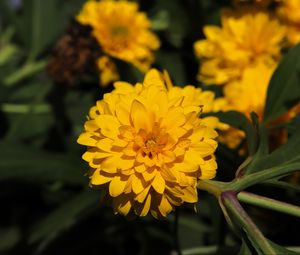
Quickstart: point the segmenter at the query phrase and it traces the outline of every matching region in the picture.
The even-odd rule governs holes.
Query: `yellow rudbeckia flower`
[[[239,111],[243,113],[250,118],[250,114],[253,110],[257,114],[260,119],[262,119],[266,98],[268,86],[272,75],[277,65],[267,66],[262,63],[255,64],[257,65],[247,67],[244,71],[240,79],[231,82],[227,84],[224,88],[224,98],[228,101],[227,109]]]
[[[283,0],[285,1],[280,1],[279,6],[277,10],[278,15],[287,27],[287,38],[291,46],[295,45],[300,42],[300,1],[298,0]]]
[[[142,71],[146,72],[154,60],[153,51],[160,47],[160,42],[156,35],[150,31],[151,27],[151,24],[145,13],[138,11],[138,4],[133,2],[106,0],[100,1],[90,0],[85,3],[77,19],[82,25],[90,25],[94,36],[98,41],[104,53],[110,56],[130,63],[134,65]]]
[[[153,68],[146,75],[143,83],[138,83],[134,86],[125,82],[115,82],[115,89],[110,93],[105,94],[103,100],[98,101],[96,106],[92,107],[84,127],[84,131],[78,139],[78,143],[89,147],[82,158],[87,161],[91,169],[90,182],[91,186],[101,186],[112,200],[114,211],[119,214],[145,216],[150,212],[155,218],[164,217],[178,206],[184,203],[196,203],[198,199],[196,184],[199,179],[210,179],[215,177],[217,166],[214,154],[217,147],[216,139],[217,135],[216,131],[205,122],[212,123],[199,117],[203,109],[212,109],[211,103],[213,103],[211,95],[189,86],[183,89],[174,89],[167,75],[162,74]],[[194,94],[196,90],[198,94]]]
[[[285,35],[285,29],[278,20],[270,16],[267,12],[263,11],[247,9],[241,9],[240,11],[226,10],[222,13],[222,27],[214,26],[204,26],[204,32],[206,39],[197,41],[194,46],[196,55],[202,60],[198,78],[206,84],[214,84],[223,85],[230,81],[241,77],[244,69],[258,61],[262,62],[268,66],[273,66],[274,62],[276,63],[280,57],[281,44]]]

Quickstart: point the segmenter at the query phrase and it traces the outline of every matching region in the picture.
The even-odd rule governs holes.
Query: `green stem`
[[[1,109],[3,112],[10,113],[15,113],[20,114],[33,113],[38,114],[43,113],[47,113],[51,111],[51,109],[50,105],[46,104],[29,105],[27,104],[3,104],[1,105]]]
[[[7,77],[4,79],[3,83],[8,87],[12,86],[23,79],[28,77],[36,73],[41,71],[47,66],[48,60],[41,60],[43,61],[35,62],[28,62],[22,67],[15,72],[11,74]]]
[[[231,191],[226,191],[221,194],[222,201],[229,213],[233,216],[233,220],[234,220],[242,227],[249,237],[254,246],[255,247],[259,247],[259,248],[263,254],[274,255],[276,255],[275,251],[272,248],[269,243],[254,223],[251,219],[247,214],[239,203],[237,199],[236,193]]]
[[[208,192],[213,195],[217,198],[219,198],[222,192],[224,191],[225,187],[227,187],[227,183],[220,182],[211,180],[199,180],[197,186],[197,187],[199,190],[203,190]]]
[[[263,182],[271,179],[276,178],[282,177],[292,172],[298,171],[300,167],[300,162],[291,163],[293,162],[282,165],[268,169],[244,176],[243,177],[239,179],[235,179],[234,181],[227,185],[227,189],[229,190],[233,190],[237,192],[238,192],[247,188],[255,184]]]
[[[238,199],[242,202],[243,202],[254,205],[264,208],[284,213],[298,217],[300,217],[300,207],[283,202],[268,198],[254,194],[247,192],[242,191],[238,195]]]
[[[213,245],[211,246],[196,247],[192,248],[186,249],[182,251],[182,255],[190,255],[207,254],[216,254],[217,250],[218,250],[218,246],[217,245]]]

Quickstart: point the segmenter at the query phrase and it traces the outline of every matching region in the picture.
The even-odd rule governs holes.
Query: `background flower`
[[[277,9],[277,12],[279,16],[283,22],[287,27],[287,38],[289,42],[292,46],[297,44],[300,40],[300,2],[296,0],[283,0],[285,1],[280,1],[279,5]]]
[[[151,24],[145,13],[138,11],[138,4],[133,2],[125,1],[109,1],[89,1],[85,3],[77,19],[82,24],[92,26],[92,33],[98,41],[103,51],[110,56],[117,58],[135,65],[137,67],[144,72],[149,69],[154,60],[153,51],[159,48],[160,42],[158,38],[150,31],[151,27]]]
[[[195,52],[202,62],[200,67],[198,79],[207,84],[214,84],[223,85],[234,79],[239,79],[242,75],[244,68],[255,65],[256,62],[261,62],[270,67],[280,59],[282,43],[285,35],[285,30],[278,20],[271,16],[268,12],[246,8],[237,10],[225,10],[222,14],[222,27],[214,26],[204,26],[204,32],[206,39],[195,42]]]

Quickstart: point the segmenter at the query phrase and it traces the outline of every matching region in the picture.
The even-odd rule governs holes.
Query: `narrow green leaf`
[[[260,157],[257,158],[257,160],[253,160],[246,170],[249,172],[254,172],[265,169],[281,165],[283,164],[300,162],[300,130],[299,130],[291,136],[286,144],[283,145],[276,150],[270,154]]]
[[[276,254],[292,255],[297,255],[297,254],[299,255],[299,253],[297,252],[292,251],[292,250],[279,245],[269,240],[269,242],[272,247],[276,252]]]
[[[264,117],[264,121],[267,122],[278,117],[282,114],[286,112],[293,105],[300,100],[300,79],[299,75],[300,69],[300,44],[291,49],[283,58],[278,67],[275,71],[271,79],[267,94],[266,104],[265,108]]]
[[[271,181],[267,181],[262,184],[264,184],[278,188],[289,190],[293,192],[300,192],[300,186],[295,184],[292,184],[287,182],[274,180],[269,180]]]
[[[238,254],[239,255],[253,255],[251,251],[248,247],[244,240],[243,239],[241,248]]]

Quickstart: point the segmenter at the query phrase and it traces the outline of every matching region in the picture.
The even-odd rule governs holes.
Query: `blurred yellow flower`
[[[279,16],[284,23],[287,27],[287,38],[289,42],[292,46],[300,42],[300,1],[298,0],[282,0],[284,1],[280,1],[279,8],[278,6],[277,12]]]
[[[196,203],[198,199],[196,184],[199,179],[210,179],[215,176],[217,166],[214,155],[217,145],[216,139],[217,134],[214,129],[206,125],[205,121],[200,116],[203,107],[211,108],[204,103],[212,101],[203,96],[203,100],[194,100],[192,94],[195,90],[190,87],[186,91],[181,90],[169,92],[167,88],[172,88],[169,78],[152,68],[146,75],[143,83],[138,83],[134,86],[125,82],[115,82],[115,90],[110,93],[105,94],[103,100],[97,102],[96,106],[92,107],[84,127],[84,131],[78,139],[78,143],[89,147],[87,151],[82,158],[87,161],[92,170],[90,176],[90,182],[92,186],[100,186],[104,188],[108,197],[112,198],[114,211],[119,214],[144,216],[150,213],[156,218],[164,217],[178,206],[184,203]],[[199,101],[204,106],[198,105]],[[183,94],[187,95],[187,100]]]
[[[234,79],[240,78],[244,69],[258,61],[263,63],[267,66],[273,66],[274,62],[276,63],[280,57],[280,52],[285,33],[285,28],[280,24],[278,20],[272,17],[266,12],[253,9],[243,8],[238,11],[230,10],[224,10],[222,14],[222,27],[209,25],[204,27],[204,32],[206,39],[197,41],[194,46],[196,55],[202,60],[199,72],[198,79],[207,84],[215,84],[222,85]]]
[[[227,84],[224,88],[224,98],[228,101],[227,110],[234,110],[239,111],[243,113],[248,117],[250,117],[250,113],[253,111],[257,114],[260,119],[263,117],[263,113],[266,97],[269,82],[274,71],[277,65],[268,66],[263,63],[258,63],[254,65],[245,68],[240,79],[231,82]]]
[[[272,75],[276,67],[276,63],[272,66],[268,66],[261,62],[258,62],[253,65],[246,67],[243,72],[240,79],[235,79],[225,85],[223,90],[224,96],[221,110],[226,111],[235,110],[243,113],[246,117],[250,118],[250,114],[252,111],[256,113],[261,121],[262,120],[268,85]],[[241,143],[245,137],[244,131],[238,129],[225,124],[220,129],[218,141],[225,144],[232,149],[236,149]],[[246,149],[241,147],[240,154],[244,154]]]
[[[138,11],[138,4],[133,2],[106,0],[100,1],[90,0],[85,3],[77,19],[82,25],[90,25],[92,28],[93,34],[98,41],[104,52],[110,56],[130,63],[134,65],[142,71],[146,72],[154,60],[153,51],[160,47],[160,42],[156,35],[150,31],[151,24],[145,13]]]
[[[110,58],[106,56],[101,56],[97,61],[97,66],[100,72],[100,84],[101,86],[105,86],[112,82],[117,80],[119,79],[119,75],[117,71],[117,69],[115,65],[110,59]]]

